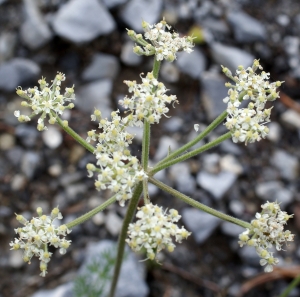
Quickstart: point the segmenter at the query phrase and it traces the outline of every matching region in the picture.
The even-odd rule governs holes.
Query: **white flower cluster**
[[[166,60],[172,63],[176,58],[176,53],[179,51],[184,51],[188,53],[192,53],[193,42],[193,38],[189,36],[187,37],[179,37],[179,33],[174,32],[173,33],[165,31],[166,27],[169,31],[171,27],[163,20],[157,24],[151,25],[144,21],[143,20],[142,26],[145,32],[144,37],[145,39],[150,41],[150,43],[144,40],[141,34],[137,34],[132,30],[128,30],[128,35],[135,41],[141,44],[143,47],[137,46],[134,48],[134,52],[139,55],[151,55],[155,54],[157,60],[159,61]]]
[[[165,94],[168,91],[165,86],[154,77],[152,72],[148,72],[146,77],[141,77],[142,81],[142,84],[137,84],[136,81],[123,81],[129,88],[129,92],[134,94],[131,98],[126,97],[122,100],[119,101],[120,105],[124,107],[125,109],[129,109],[132,113],[126,117],[126,120],[130,126],[143,126],[143,120],[147,120],[151,124],[158,123],[162,115],[166,115],[169,109],[166,105],[168,103],[176,102],[176,95],[171,95],[169,96]]]
[[[181,243],[182,239],[186,239],[191,233],[187,231],[184,227],[180,228],[174,223],[178,222],[181,217],[176,209],[170,209],[168,214],[162,210],[162,208],[156,205],[150,203],[140,208],[136,215],[138,219],[136,222],[129,225],[128,232],[129,238],[125,240],[134,251],[140,251],[141,249],[145,249],[147,254],[147,258],[153,260],[160,251],[165,248],[170,252],[174,251],[175,245],[172,241],[171,235],[175,237],[176,242]]]
[[[285,211],[281,211],[279,204],[275,202],[273,203],[267,202],[261,206],[262,208],[262,212],[256,214],[256,219],[251,221],[251,228],[243,232],[239,237],[240,241],[239,242],[240,246],[246,245],[255,247],[257,254],[262,258],[259,263],[263,266],[266,265],[265,272],[269,272],[273,271],[273,265],[278,264],[279,260],[273,256],[273,252],[269,251],[274,245],[278,251],[282,249],[282,244],[289,241],[293,241],[294,235],[288,230],[284,231],[284,226],[287,222],[293,215],[288,215]]]
[[[11,250],[25,249],[24,250],[23,260],[29,264],[33,256],[39,257],[40,263],[41,276],[45,276],[47,272],[47,265],[51,258],[52,253],[48,251],[48,245],[56,248],[60,248],[60,253],[65,254],[67,249],[70,245],[71,241],[64,238],[64,237],[71,232],[65,224],[57,227],[52,223],[56,219],[62,219],[62,216],[58,208],[53,209],[50,216],[43,215],[41,207],[37,209],[38,217],[33,218],[29,221],[27,220],[21,215],[17,215],[16,217],[19,222],[25,226],[14,230],[19,236],[19,238],[15,238],[14,242],[10,242]]]
[[[30,121],[32,116],[42,114],[38,121],[37,129],[40,131],[46,130],[47,128],[44,124],[44,120],[48,114],[50,124],[56,123],[56,115],[61,115],[65,109],[71,109],[74,107],[74,103],[69,103],[66,107],[64,104],[75,99],[74,86],[71,88],[66,88],[64,95],[60,94],[61,86],[61,82],[65,80],[65,75],[62,73],[58,73],[53,81],[51,87],[46,81],[44,77],[38,81],[40,87],[40,91],[38,87],[30,88],[24,91],[21,87],[18,87],[16,93],[21,97],[27,100],[22,102],[21,105],[25,107],[31,107],[33,113],[29,116],[23,115],[22,116],[18,110],[14,112],[14,114],[20,122]],[[67,121],[64,121],[64,124],[67,125]]]
[[[90,163],[87,166],[89,177],[93,177],[94,171],[98,175],[95,184],[96,189],[100,191],[108,188],[112,191],[118,194],[116,198],[119,202],[121,206],[124,206],[125,202],[132,197],[132,189],[135,184],[146,176],[145,172],[141,169],[137,158],[131,155],[128,149],[129,144],[132,142],[133,136],[126,131],[126,118],[120,118],[118,110],[111,113],[111,122],[101,117],[101,113],[99,110],[95,110],[94,114],[91,116],[93,121],[99,120],[99,128],[103,131],[100,133],[96,133],[96,130],[89,131],[87,141],[97,141],[97,147],[94,153],[96,157],[99,168]]]
[[[227,118],[226,127],[231,131],[233,142],[241,142],[250,143],[261,140],[261,138],[265,138],[269,131],[268,127],[264,126],[264,124],[270,121],[271,108],[265,110],[265,105],[268,101],[272,101],[279,97],[279,93],[276,92],[276,88],[280,86],[282,82],[269,83],[269,74],[263,71],[259,74],[255,73],[257,69],[263,70],[261,65],[260,65],[258,60],[254,60],[253,66],[246,69],[243,68],[243,66],[239,66],[234,77],[228,69],[222,66],[225,74],[235,82],[235,86],[227,82],[225,86],[229,87],[228,96],[223,101],[228,104],[227,111],[228,115]],[[251,100],[251,101],[246,108],[238,108],[243,100]]]

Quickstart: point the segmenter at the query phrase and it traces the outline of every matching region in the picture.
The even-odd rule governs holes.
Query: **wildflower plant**
[[[25,249],[24,260],[28,262],[35,254],[41,262],[42,275],[45,277],[47,265],[51,255],[47,250],[48,245],[56,246],[63,253],[71,242],[61,237],[68,234],[73,227],[84,222],[116,201],[122,206],[128,205],[119,240],[115,268],[109,297],[113,297],[119,274],[126,242],[135,251],[145,251],[146,259],[155,260],[160,252],[164,250],[171,252],[176,248],[175,242],[179,243],[192,233],[177,224],[181,216],[176,209],[163,210],[160,206],[152,204],[148,191],[148,182],[195,207],[229,222],[242,226],[245,230],[239,237],[240,246],[246,245],[254,247],[261,258],[260,264],[265,267],[265,272],[271,272],[278,261],[272,250],[273,245],[278,250],[282,249],[283,244],[293,240],[293,234],[283,228],[292,216],[281,210],[277,202],[268,202],[262,205],[262,210],[251,223],[246,222],[215,210],[179,192],[154,178],[157,172],[204,152],[230,138],[235,142],[253,143],[266,137],[269,131],[266,125],[270,120],[271,108],[265,109],[266,103],[280,97],[277,89],[282,82],[269,83],[269,74],[264,72],[258,60],[254,61],[252,67],[239,66],[234,76],[227,68],[223,66],[223,72],[232,82],[225,83],[229,94],[224,100],[228,107],[203,131],[192,140],[176,150],[170,151],[167,156],[152,167],[148,167],[151,125],[158,124],[162,116],[168,117],[168,111],[177,101],[176,96],[170,94],[162,82],[158,79],[161,60],[174,61],[178,51],[191,52],[193,47],[192,37],[181,37],[176,33],[170,31],[170,27],[164,20],[154,25],[143,22],[144,36],[128,29],[128,34],[137,44],[133,50],[138,55],[154,56],[153,70],[145,75],[141,74],[141,82],[124,80],[130,95],[119,101],[125,111],[123,116],[118,110],[112,112],[110,119],[104,118],[99,110],[95,110],[90,119],[98,123],[98,128],[87,132],[87,138],[83,139],[60,118],[65,108],[73,108],[73,103],[66,103],[75,99],[74,86],[66,89],[64,95],[60,94],[61,83],[66,77],[61,73],[57,74],[50,87],[44,78],[38,81],[40,86],[24,91],[18,87],[17,94],[27,100],[21,104],[34,110],[31,116],[23,116],[16,110],[15,114],[21,122],[30,120],[33,116],[39,114],[38,130],[45,130],[44,121],[47,115],[50,124],[56,123],[96,157],[95,163],[87,164],[88,177],[94,177],[96,190],[110,189],[114,195],[98,207],[69,223],[58,228],[53,226],[53,220],[63,218],[57,208],[47,217],[38,211],[40,218],[33,218],[30,222],[17,215],[18,221],[23,224],[23,228],[15,229],[20,238],[11,243],[12,249]],[[131,155],[130,148],[134,136],[128,132],[127,128],[132,126],[141,127],[143,131],[142,151],[141,158]],[[199,142],[224,121],[229,132],[198,148],[191,148]],[[140,197],[143,192],[144,206],[137,208]],[[243,101],[248,101],[247,107],[241,108]],[[137,209],[136,221],[132,222]],[[196,132],[199,125],[195,124]]]

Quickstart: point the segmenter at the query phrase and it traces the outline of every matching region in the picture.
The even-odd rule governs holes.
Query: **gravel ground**
[[[67,255],[54,254],[46,278],[40,278],[37,260],[28,265],[23,263],[21,254],[9,251],[9,244],[18,225],[14,213],[20,213],[29,218],[34,216],[36,207],[41,205],[46,213],[58,204],[67,223],[110,197],[108,192],[97,192],[94,188],[94,180],[87,177],[86,164],[94,161],[94,157],[83,149],[69,136],[56,127],[40,134],[36,129],[36,120],[20,125],[12,113],[21,106],[14,90],[18,86],[27,87],[36,85],[37,79],[44,75],[50,81],[59,70],[68,76],[64,86],[75,86],[76,108],[66,115],[70,126],[85,138],[87,131],[95,128],[89,116],[95,105],[108,114],[118,107],[118,100],[128,93],[123,80],[139,80],[139,74],[151,70],[153,59],[134,56],[131,52],[132,44],[126,35],[126,28],[140,29],[140,21],[157,22],[164,16],[177,31],[184,35],[191,31],[201,30],[202,39],[196,46],[193,56],[182,55],[172,64],[162,63],[161,78],[172,94],[176,94],[180,104],[170,111],[171,118],[164,118],[158,126],[152,126],[150,158],[153,163],[165,155],[169,146],[173,148],[184,143],[195,136],[193,125],[198,122],[201,128],[209,124],[225,107],[223,102],[226,78],[221,74],[220,64],[233,69],[240,64],[246,65],[258,57],[265,70],[271,73],[271,80],[286,81],[280,90],[281,98],[274,103],[269,138],[247,146],[233,144],[231,140],[179,166],[174,166],[160,175],[159,179],[201,202],[249,222],[265,201],[278,201],[285,211],[296,214],[289,227],[297,238],[279,255],[281,264],[273,273],[265,274],[254,251],[238,247],[237,238],[241,230],[201,213],[194,213],[188,205],[151,187],[150,192],[152,201],[166,208],[176,208],[183,217],[181,223],[192,228],[193,235],[170,254],[162,253],[161,265],[145,262],[138,263],[144,270],[139,281],[133,284],[143,293],[134,295],[126,286],[118,296],[188,296],[221,296],[276,297],[300,271],[300,254],[298,233],[300,229],[299,163],[300,95],[299,81],[300,75],[300,4],[296,1],[267,0],[262,2],[258,0],[182,1],[91,0],[87,1],[31,0],[0,0],[0,244],[0,297],[47,296],[73,296],[65,286],[75,279],[89,254],[89,244],[101,242],[106,239],[116,242],[125,210],[117,205],[111,206],[100,215],[73,230],[70,236],[72,244]],[[135,129],[136,137],[132,147],[132,154],[139,156],[141,146],[140,131]],[[205,142],[226,132],[222,125]],[[300,289],[295,289],[290,296],[300,296]]]

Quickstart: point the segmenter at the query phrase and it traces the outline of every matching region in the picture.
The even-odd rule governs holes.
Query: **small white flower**
[[[239,142],[252,143],[266,137],[269,131],[269,129],[263,125],[270,121],[271,109],[264,109],[267,101],[275,100],[280,95],[276,92],[276,88],[282,83],[280,82],[269,83],[267,80],[269,79],[269,74],[263,71],[259,74],[254,73],[258,69],[262,69],[258,60],[255,60],[252,67],[245,69],[241,66],[239,66],[234,78],[228,69],[223,67],[223,73],[235,81],[235,85],[228,83],[224,84],[229,87],[228,96],[223,101],[228,104],[227,111],[228,115],[227,118],[226,127],[231,131],[233,142]],[[242,100],[251,100],[247,108],[239,108]]]
[[[30,263],[32,257],[34,256],[38,257],[40,261],[41,276],[45,276],[47,272],[47,264],[51,259],[52,254],[48,250],[48,245],[51,245],[57,248],[59,247],[65,253],[71,242],[64,239],[63,237],[72,232],[64,225],[57,227],[53,223],[55,219],[62,219],[62,215],[57,207],[52,210],[50,217],[42,214],[42,209],[38,207],[37,211],[40,217],[31,218],[31,221],[27,221],[23,216],[17,214],[17,220],[25,226],[14,230],[19,236],[19,238],[15,238],[14,242],[10,242],[11,250],[24,249],[23,260],[26,262]]]
[[[265,267],[265,272],[269,272],[273,271],[273,265],[278,264],[279,260],[273,256],[273,252],[267,251],[274,246],[275,246],[278,251],[282,249],[283,244],[289,241],[293,241],[294,235],[288,230],[284,231],[284,225],[288,222],[286,221],[294,215],[289,215],[285,212],[280,210],[279,204],[275,202],[274,203],[268,202],[261,206],[262,208],[262,213],[257,213],[255,217],[256,219],[251,221],[251,228],[241,233],[239,237],[240,241],[238,242],[241,247],[245,245],[254,246],[258,255],[261,257],[260,264]]]
[[[16,93],[21,97],[27,100],[22,102],[22,106],[29,107],[33,110],[32,115],[29,117],[24,115],[20,115],[20,111],[15,111],[14,114],[20,122],[30,121],[30,117],[39,114],[41,115],[38,121],[37,129],[40,131],[46,130],[47,128],[44,124],[45,117],[49,117],[49,124],[54,124],[56,120],[53,114],[58,115],[62,115],[64,110],[73,108],[75,104],[71,103],[65,106],[66,103],[75,99],[74,88],[66,88],[64,95],[60,95],[60,88],[61,82],[65,80],[65,75],[58,72],[51,86],[48,87],[49,84],[43,78],[38,81],[39,85],[39,89],[36,87],[23,91],[21,87],[17,87]]]
[[[128,238],[126,241],[131,248],[135,251],[139,251],[144,248],[146,251],[148,259],[154,260],[157,255],[161,250],[166,249],[170,252],[174,251],[175,245],[172,241],[172,236],[175,237],[175,242],[180,242],[188,237],[191,233],[187,231],[184,227],[180,228],[175,224],[181,217],[176,210],[173,209],[169,210],[169,215],[167,212],[163,212],[162,208],[150,203],[140,208],[136,215],[138,219],[135,223],[130,224],[128,230]]]

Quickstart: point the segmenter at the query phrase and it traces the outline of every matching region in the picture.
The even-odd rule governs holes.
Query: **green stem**
[[[231,137],[231,132],[226,132],[228,133],[224,134],[216,139],[202,146],[201,147],[189,152],[174,159],[155,166],[149,173],[150,177],[151,176],[160,171],[175,164],[183,161],[201,153],[219,144],[225,140]]]
[[[153,68],[152,72],[154,77],[157,79],[158,79],[159,72],[161,63],[160,61],[156,60],[156,56],[154,59]]]
[[[87,213],[68,223],[65,225],[70,229],[86,221],[101,211],[102,211],[110,205],[114,203],[116,200],[116,195],[115,195],[109,199],[105,202]]]
[[[148,186],[148,181],[149,180],[145,179],[143,181],[143,189],[144,203],[145,205],[150,203],[149,197]]]
[[[148,167],[149,152],[150,144],[150,123],[146,120],[144,120],[143,131],[142,151],[142,164],[144,171],[147,171]]]
[[[53,112],[52,113],[53,117],[55,117],[57,121],[57,122],[61,128],[73,138],[79,143],[86,149],[92,153],[94,153],[95,149],[94,147],[85,140],[79,135],[71,128],[69,126],[65,126],[62,120]]]
[[[290,292],[300,283],[300,273],[299,275],[294,278],[294,279],[285,289],[280,295],[279,297],[288,297]]]
[[[118,248],[115,267],[114,269],[114,273],[112,283],[111,285],[109,297],[114,297],[115,292],[118,279],[120,271],[124,253],[125,245],[125,240],[127,236],[127,233],[128,227],[132,220],[139,201],[139,198],[142,192],[143,188],[142,182],[140,182],[136,187],[134,191],[133,196],[130,200],[129,206],[125,216],[118,242]]]
[[[162,190],[167,192],[176,197],[182,200],[188,204],[192,206],[208,213],[221,219],[235,224],[240,226],[244,228],[250,228],[251,226],[249,223],[244,221],[225,214],[212,208],[205,205],[183,194],[172,188],[157,180],[152,177],[150,177],[148,181],[155,185]]]
[[[223,122],[227,115],[227,111],[225,110],[203,131],[194,139],[181,147],[178,149],[172,152],[165,158],[159,162],[158,162],[156,166],[160,166],[160,165],[165,163],[173,159],[177,156],[186,151],[193,146],[203,139],[205,137],[221,123]]]

